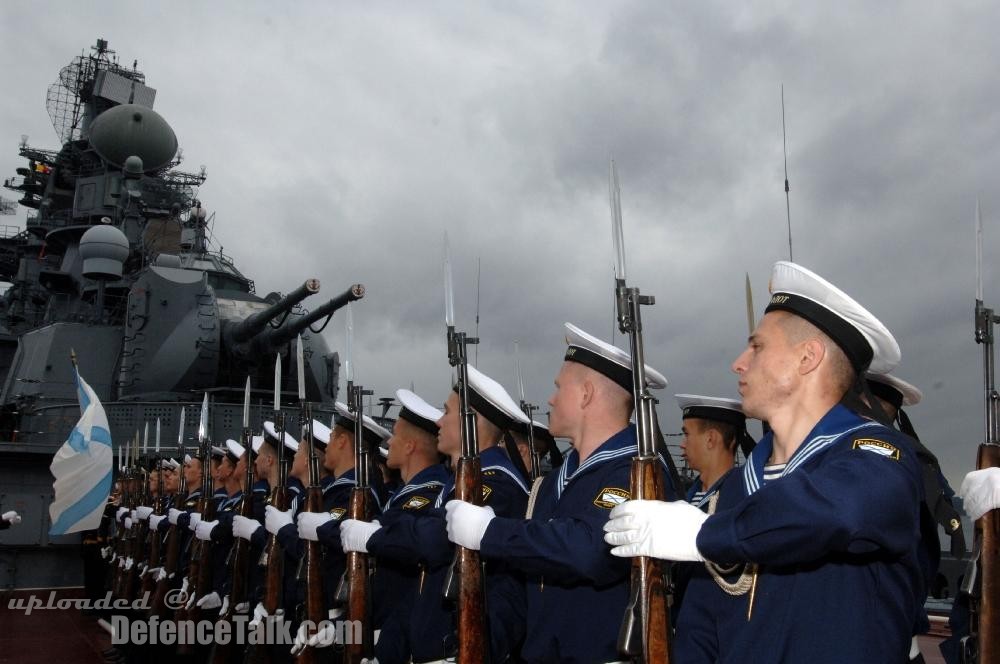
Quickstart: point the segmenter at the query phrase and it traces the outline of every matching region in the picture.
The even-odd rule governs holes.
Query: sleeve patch
[[[403,504],[402,508],[410,510],[419,510],[426,506],[431,502],[428,498],[421,496],[412,496],[407,502]]]
[[[898,461],[900,458],[900,452],[899,448],[891,444],[881,440],[868,438],[864,438],[854,441],[853,448],[875,453],[881,456],[889,458]]]
[[[631,496],[629,491],[620,488],[610,487],[605,487],[598,493],[593,502],[595,506],[611,510],[616,506],[629,500]]]
[[[335,521],[341,519],[346,512],[346,508],[333,508],[329,512]]]
[[[482,486],[483,496],[483,502],[485,503],[488,499],[492,492],[492,488],[484,483]]]

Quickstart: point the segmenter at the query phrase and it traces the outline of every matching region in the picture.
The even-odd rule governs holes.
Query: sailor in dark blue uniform
[[[185,455],[183,471],[187,492],[176,507],[171,507],[168,511],[168,522],[177,527],[177,533],[180,538],[180,555],[178,563],[178,575],[183,576],[185,585],[185,595],[189,588],[189,582],[186,575],[186,571],[189,565],[191,552],[190,548],[193,534],[188,527],[190,520],[190,514],[196,511],[201,496],[203,465],[199,450],[193,455]]]
[[[684,497],[690,503],[707,512],[709,505],[725,478],[735,467],[736,449],[743,449],[745,454],[749,453],[755,444],[746,431],[746,418],[742,410],[740,402],[736,400],[688,394],[677,394],[675,397],[682,412],[682,428],[683,438],[681,444],[682,455],[692,469],[699,474]]]
[[[496,516],[489,508],[456,501],[447,504],[449,538],[458,545],[479,550],[485,560],[501,561],[524,575],[523,587],[506,586],[501,602],[496,592],[490,594],[491,632],[500,655],[515,649],[521,638],[520,657],[525,662],[609,662],[621,659],[617,649],[618,632],[628,599],[628,562],[611,556],[603,540],[602,528],[613,507],[630,498],[630,463],[637,454],[636,428],[629,421],[633,409],[631,355],[566,323],[568,347],[561,370],[555,380],[556,392],[549,398],[551,435],[569,439],[574,447],[558,470],[547,475],[538,487],[529,518]],[[663,388],[667,381],[655,368],[646,366],[648,388]],[[671,499],[675,496],[668,480],[664,477]]]
[[[401,408],[388,443],[387,466],[399,471],[404,484],[388,499],[382,515],[375,521],[346,520],[341,524],[339,535],[342,541],[353,539],[362,544],[383,525],[392,523],[405,515],[424,515],[433,512],[435,502],[443,487],[450,479],[450,472],[441,462],[437,448],[438,422],[443,414],[410,390],[400,389],[395,392]],[[417,589],[425,570],[412,560],[402,561],[386,556],[378,556],[373,587],[373,626],[379,631],[392,610],[398,608],[400,598],[409,598]]]
[[[900,351],[890,332],[862,306],[828,282],[795,264],[779,261],[773,270],[771,301],[746,350],[734,362],[746,414],[769,422],[771,429],[758,444],[741,471],[729,475],[720,490],[716,512],[710,516],[684,502],[631,501],[615,509],[606,527],[613,554],[705,562],[705,572],[690,581],[677,625],[674,653],[679,662],[882,663],[907,661],[914,619],[923,595],[923,577],[919,559],[921,483],[917,459],[908,437],[872,419],[860,396],[865,390],[862,371],[889,372],[900,360]]]
[[[408,597],[399,597],[397,606],[384,622],[375,650],[378,661],[384,664],[436,661],[454,655],[457,645],[454,602],[444,598],[442,591],[454,554],[454,548],[447,536],[444,506],[454,499],[454,477],[449,475],[431,510],[399,510],[385,518],[380,527],[375,530],[354,524],[341,534],[343,549],[373,553],[381,559],[390,559],[401,565],[418,566],[421,570],[415,589]],[[529,421],[500,384],[469,365],[469,406],[476,414],[476,428],[480,452],[479,459],[482,470],[483,502],[501,516],[524,515],[529,491],[527,481],[499,444],[505,431]],[[458,393],[453,390],[445,404],[444,414],[439,420],[438,451],[450,458],[454,467],[461,454],[461,437]],[[487,588],[499,578],[496,564],[487,564]]]
[[[229,473],[220,472],[220,476],[225,475],[225,484],[226,496],[218,505],[215,521],[200,521],[195,528],[195,536],[200,539],[211,541],[212,592],[197,600],[197,605],[203,609],[220,608],[220,613],[224,613],[228,599],[227,594],[230,583],[230,571],[227,567],[227,559],[233,542],[232,521],[243,495],[240,482],[245,476],[246,451],[242,445],[229,438],[226,442],[226,457],[220,464],[220,469],[225,465],[229,465]]]
[[[685,496],[686,501],[709,514],[714,513],[719,496],[719,490],[725,480],[736,468],[736,451],[741,448],[747,456],[756,444],[746,431],[746,418],[742,410],[740,402],[736,400],[678,393],[675,397],[682,412],[682,454],[688,465],[698,474]],[[673,586],[673,601],[671,605],[672,625],[676,621],[690,577],[701,570],[701,563],[687,563],[679,562],[671,566],[670,573]]]

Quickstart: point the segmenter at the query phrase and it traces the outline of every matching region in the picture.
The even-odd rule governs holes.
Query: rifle
[[[140,562],[145,549],[145,541],[147,533],[148,521],[139,520],[138,523],[133,523],[133,527],[129,536],[131,540],[128,547],[128,557],[134,561],[131,569],[124,572],[123,587],[123,597],[130,601],[135,598]],[[148,471],[143,467],[145,462],[139,462],[138,431],[133,441],[133,465],[136,471],[134,480],[136,487],[132,510],[151,501],[151,493],[148,480]]]
[[[166,539],[166,558],[164,566],[165,576],[157,581],[152,603],[152,615],[166,617],[165,599],[170,585],[170,580],[177,572],[180,550],[180,536],[176,524],[170,524]],[[178,437],[178,455],[182,464],[177,494],[177,507],[181,505],[180,496],[186,496],[187,492],[186,478],[183,466],[185,455],[185,450],[183,442],[183,431],[185,410],[182,406],[180,418]],[[157,424],[157,439],[159,439],[159,418]]]
[[[282,605],[284,564],[284,552],[275,534],[269,534],[267,544],[257,564],[265,568],[263,606],[271,618],[284,616],[284,610]],[[285,429],[285,419],[281,407],[280,395],[281,387],[281,357],[277,354],[275,364],[274,387],[274,400],[273,404],[275,428],[278,439],[279,476],[276,485],[271,487],[270,504],[280,510],[287,510],[288,496],[286,487],[287,479],[287,466],[284,441]],[[255,653],[263,653],[264,648],[255,648]]]
[[[632,389],[636,412],[638,455],[632,459],[630,486],[632,499],[663,500],[665,496],[663,477],[656,448],[654,399],[647,389],[640,306],[655,304],[654,296],[641,295],[638,288],[626,286],[625,255],[620,202],[620,189],[613,159],[610,168],[609,186],[615,257],[615,291],[618,325],[621,332],[629,337],[632,363]],[[649,557],[636,557],[631,560],[631,595],[619,636],[618,649],[644,663],[669,663],[671,659],[669,612],[663,562]]]
[[[248,602],[248,592],[250,569],[250,541],[236,537],[227,560],[226,567],[232,571],[232,581],[230,591],[230,601],[225,613],[220,614],[218,621],[233,624],[236,606]],[[242,441],[246,456],[243,494],[240,505],[240,516],[253,519],[253,503],[254,465],[251,457],[253,438],[249,423],[250,377],[246,381],[244,397]],[[217,640],[213,648],[211,661],[215,664],[225,664],[230,661],[235,639],[230,639],[224,642]],[[235,627],[230,627],[230,633],[236,634]]]
[[[469,407],[467,345],[477,344],[480,340],[455,330],[453,289],[449,247],[445,236],[445,318],[447,330],[449,364],[457,369],[462,451],[455,472],[455,498],[477,505],[483,505],[482,476],[474,411]],[[488,659],[487,650],[489,640],[487,634],[484,574],[478,551],[456,546],[455,557],[445,585],[445,597],[457,601],[458,615],[457,623],[458,645],[457,660],[463,664],[480,664]]]
[[[149,528],[147,518],[146,523],[147,537],[149,541],[149,554],[145,571],[142,581],[141,590],[145,597],[155,592],[156,586],[155,577],[148,571],[160,565],[162,539],[157,531]],[[166,497],[164,488],[162,467],[163,459],[159,454],[159,441],[157,437],[154,455],[157,477],[157,495],[152,504],[154,515],[163,515]],[[144,450],[148,441],[148,421],[144,430]]]
[[[216,503],[214,499],[211,472],[211,443],[208,433],[208,393],[204,395],[199,421],[198,438],[202,456],[202,492],[199,498],[197,510],[203,521],[213,521],[216,515]],[[196,598],[204,597],[211,591],[212,577],[211,559],[212,541],[193,538],[192,543],[192,552],[188,574],[190,589]],[[186,619],[198,621],[201,609],[195,605],[185,612]]]
[[[111,588],[114,597],[118,599],[124,598],[124,575],[123,564],[128,555],[129,545],[129,532],[116,521],[115,564],[113,570]],[[124,457],[121,463],[122,477],[122,506],[128,510],[134,509],[134,482],[128,457],[130,443],[125,443],[124,448]],[[122,448],[119,449],[121,456]]]
[[[311,406],[306,400],[304,374],[304,359],[301,336],[298,336],[297,355],[298,398],[302,407],[303,431],[300,444],[308,444],[308,460],[309,484],[306,490],[304,511],[315,513],[322,511],[322,489],[320,483],[319,459],[314,445]],[[299,576],[305,579],[305,612],[304,619],[309,621],[314,625],[318,625],[324,618],[324,601],[321,574],[321,550],[318,542],[306,539],[303,561]],[[313,664],[317,659],[313,648],[307,646],[297,655],[297,661],[301,664]],[[315,630],[307,635],[311,638]]]
[[[529,422],[527,426],[527,436],[530,454],[530,479],[533,484],[536,480],[541,477],[541,458],[536,445],[533,421],[533,413],[538,407],[526,401],[522,375],[519,359],[518,344],[515,340],[514,344],[515,364],[515,376],[519,394],[519,406],[528,418]]]
[[[962,639],[962,653],[963,661],[981,664],[1000,664],[1000,509],[988,512],[976,521],[974,531],[974,550],[969,565],[979,567],[966,575],[964,587],[974,590],[975,583],[979,583],[978,594],[970,591],[971,635]],[[985,308],[983,301],[982,272],[982,224],[978,200],[976,213],[977,231],[977,286],[975,312],[975,340],[983,346],[984,356],[985,426],[985,441],[979,445],[977,453],[977,469],[1000,467],[1000,436],[998,430],[1000,419],[1000,396],[995,387],[993,326],[1000,321],[992,308]]]

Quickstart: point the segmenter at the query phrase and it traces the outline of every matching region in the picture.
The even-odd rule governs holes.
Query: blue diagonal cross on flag
[[[107,417],[103,407],[93,390],[74,368],[81,415],[66,441],[54,456],[50,469],[55,479],[54,486],[55,497],[49,509],[51,524],[49,535],[61,535],[97,528],[100,524],[112,484],[113,450]]]

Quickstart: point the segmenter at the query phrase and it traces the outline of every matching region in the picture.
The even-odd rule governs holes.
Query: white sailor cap
[[[315,419],[312,419],[312,431],[313,443],[316,448],[321,451],[325,450],[329,441],[331,433],[331,428]]]
[[[373,446],[377,446],[384,440],[391,436],[391,432],[378,424],[375,420],[368,416],[362,414],[363,431],[363,435],[366,442]],[[356,420],[355,414],[351,412],[347,405],[339,401],[335,403],[335,409],[338,416],[335,424],[339,425],[353,433]]]
[[[740,401],[731,399],[689,394],[676,394],[675,398],[682,411],[682,419],[692,418],[716,421],[744,428],[746,418]]]
[[[196,455],[192,456],[191,454],[185,454],[184,459],[184,465],[188,465],[189,464],[194,460],[196,459],[201,460],[200,456]]]
[[[262,440],[261,445],[264,442],[271,444],[273,448],[277,450],[277,443],[279,439],[276,427],[274,421],[264,421],[263,426],[264,435],[260,437]],[[284,433],[284,443],[285,447],[293,452],[297,451],[298,447],[298,441],[286,430]],[[255,452],[259,451],[260,447],[256,445]]]
[[[870,389],[874,396],[878,397],[891,404],[897,409],[902,407],[915,405],[922,400],[922,392],[915,386],[906,381],[889,374],[874,374],[869,372],[865,375]]]
[[[387,460],[389,452],[388,447],[381,444],[378,447],[378,451],[382,458]]]
[[[857,372],[866,370],[881,374],[888,373],[899,363],[901,356],[899,346],[890,331],[873,315],[856,301],[831,283],[800,265],[785,261],[780,261],[774,264],[770,283],[771,299],[765,311],[782,310],[800,316],[815,325],[834,340],[845,353]]]
[[[162,469],[175,471],[180,468],[180,464],[175,460],[171,458],[162,458],[160,464]]]
[[[633,392],[631,353],[603,341],[589,334],[569,322],[565,323],[567,349],[564,360],[582,364],[609,378],[628,392]],[[667,385],[667,379],[658,371],[646,363],[646,386],[651,389],[662,389]]]
[[[498,382],[487,376],[471,365],[467,365],[469,406],[489,421],[501,429],[505,430],[525,425],[529,422],[528,418],[504,388]],[[458,387],[457,383],[453,388],[457,393]]]
[[[247,450],[238,442],[232,439],[227,439],[226,444],[226,455],[235,465]]]
[[[398,389],[395,394],[401,405],[398,417],[420,428],[434,436],[438,435],[439,429],[437,422],[443,416],[443,412],[431,405],[412,391],[405,389]]]
[[[211,455],[213,458],[220,459],[224,458],[226,455],[226,449],[221,446],[217,446],[213,445],[211,448]]]

